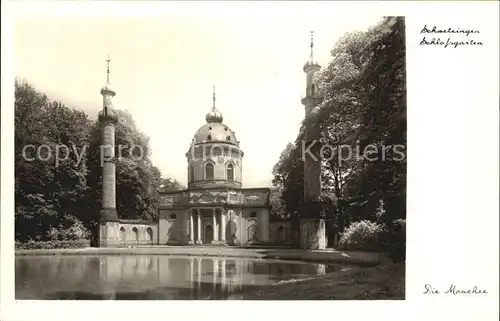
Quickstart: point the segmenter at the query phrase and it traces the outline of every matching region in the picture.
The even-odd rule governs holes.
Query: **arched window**
[[[194,170],[194,166],[191,166],[190,169],[190,182],[194,182],[195,178],[194,173],[195,168]]]
[[[176,218],[176,214],[171,214],[170,217],[171,220],[175,220]]]
[[[315,94],[315,84],[312,84],[311,87],[311,96],[314,96]]]
[[[135,236],[136,241],[139,241],[139,233],[137,228],[135,227],[134,226],[133,230],[132,230]]]
[[[121,240],[125,245],[126,239],[126,232],[124,227],[122,226],[120,229],[120,236]]]
[[[151,227],[148,227],[147,230],[148,235],[149,239],[149,240],[151,243],[152,245],[153,241],[153,231]]]
[[[205,172],[206,180],[213,180],[214,178],[214,168],[213,164],[209,163],[205,165]]]
[[[227,180],[232,181],[234,180],[234,169],[232,164],[229,164],[227,167]]]

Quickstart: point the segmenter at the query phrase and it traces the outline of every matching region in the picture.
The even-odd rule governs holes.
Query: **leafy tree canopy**
[[[58,101],[52,101],[29,84],[15,81],[15,206],[16,240],[23,241],[31,240],[68,239],[85,236],[99,218],[102,171],[100,156],[100,139],[101,129],[97,121],[93,121],[82,111],[71,108]],[[160,171],[151,163],[150,156],[149,138],[138,129],[130,113],[118,110],[119,122],[116,127],[116,154],[118,158],[116,170],[117,198],[117,210],[120,218],[157,219],[158,199],[158,190],[162,184],[172,191],[184,188],[174,180],[162,178]]]

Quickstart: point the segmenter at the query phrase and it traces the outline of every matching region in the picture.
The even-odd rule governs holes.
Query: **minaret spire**
[[[101,89],[101,94],[104,96],[108,97],[108,99],[116,94],[114,90],[112,88],[110,82],[110,63],[111,59],[109,54],[108,53],[108,57],[106,60],[106,82],[102,88]],[[110,102],[109,103],[105,103],[105,107],[107,107],[108,106]]]
[[[309,58],[305,64],[304,67],[304,72],[308,73],[305,71],[311,67],[315,68],[319,68],[320,67],[314,60],[314,31],[310,31],[310,54]]]
[[[215,110],[216,109],[215,105],[216,107],[216,100],[215,89],[215,85],[213,85],[213,108],[211,109]]]
[[[107,64],[107,83],[109,83],[110,69],[110,63],[111,59],[109,53],[108,54],[108,59],[106,60]]]
[[[313,58],[313,54],[314,40],[314,31],[310,31],[310,42],[311,40],[310,45],[310,56],[311,62]]]

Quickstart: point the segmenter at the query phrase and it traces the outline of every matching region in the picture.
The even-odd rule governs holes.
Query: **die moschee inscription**
[[[476,29],[443,27],[424,25],[420,32],[423,36],[420,42],[420,46],[428,46],[448,48],[457,48],[467,46],[482,46],[483,42],[479,39],[480,31]]]

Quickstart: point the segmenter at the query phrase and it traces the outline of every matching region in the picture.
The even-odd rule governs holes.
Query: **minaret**
[[[304,166],[304,202],[300,217],[301,221],[300,225],[301,245],[302,248],[319,249],[326,249],[325,228],[325,221],[320,200],[321,190],[321,165],[319,136],[320,134],[317,125],[311,121],[310,116],[316,112],[321,99],[317,94],[313,76],[320,70],[320,65],[315,62],[313,56],[313,32],[311,32],[310,53],[309,59],[304,65],[303,70],[306,74],[306,96],[302,98],[302,103],[305,107],[305,133],[302,147]]]
[[[117,115],[112,106],[112,99],[116,93],[111,87],[109,80],[110,72],[109,64],[111,60],[108,56],[107,63],[107,76],[105,85],[101,88],[101,93],[103,97],[103,110],[100,111],[98,119],[102,130],[101,146],[100,151],[101,155],[102,177],[102,205],[100,213],[100,219],[101,225],[110,222],[118,222],[118,217],[116,207],[116,193],[115,150],[115,126],[118,121]],[[107,240],[101,228],[100,243],[102,246],[103,240]]]

